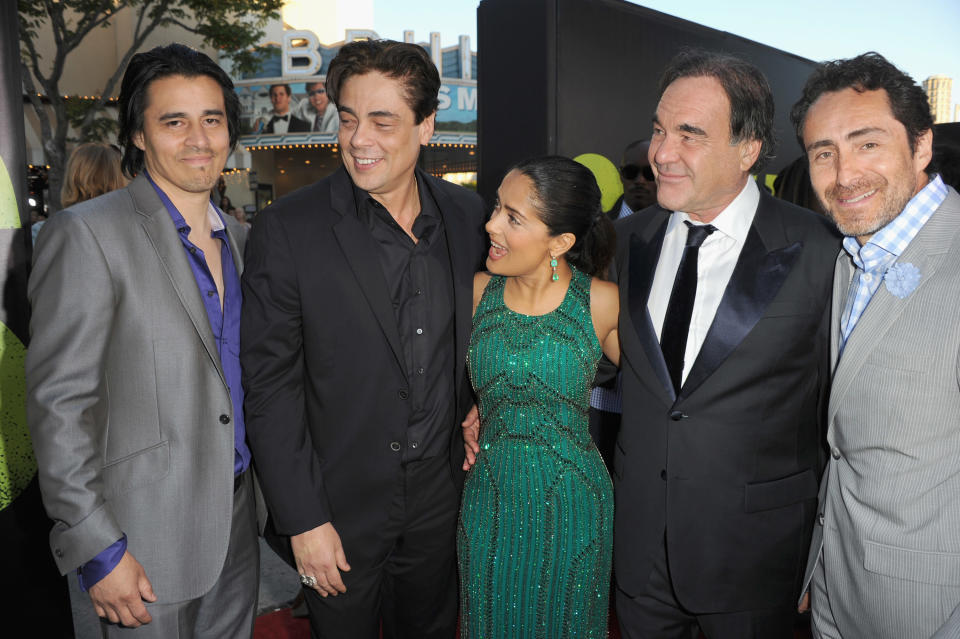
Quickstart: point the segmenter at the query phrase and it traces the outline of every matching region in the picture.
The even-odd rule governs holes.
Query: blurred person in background
[[[128,183],[121,169],[121,154],[114,145],[92,142],[79,145],[73,152],[68,162],[61,191],[61,200],[63,208],[68,208],[77,203],[85,201],[123,187]]]
[[[314,108],[315,114],[311,130],[315,132],[330,133],[336,133],[339,126],[339,118],[336,105],[330,101],[325,88],[325,82],[319,82],[307,83],[306,88],[310,104]]]

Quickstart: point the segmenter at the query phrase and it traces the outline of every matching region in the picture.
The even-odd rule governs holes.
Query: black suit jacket
[[[616,497],[615,572],[619,587],[629,594],[640,594],[665,538],[670,571],[678,601],[694,613],[727,612],[795,604],[813,526],[822,457],[822,427],[829,373],[827,341],[833,266],[841,241],[827,219],[767,195],[762,188],[758,209],[737,264],[701,350],[677,398],[646,306],[670,213],[654,205],[618,223],[617,275],[621,293],[620,336],[622,347],[623,421],[614,457]]]
[[[379,263],[375,241],[357,214],[351,180],[343,168],[328,177],[278,200],[258,216],[249,235],[243,279],[244,302],[241,344],[247,433],[275,530],[282,535],[298,534],[332,520],[352,565],[368,566],[387,517],[401,465],[410,411],[400,338],[388,288]],[[473,276],[482,263],[486,243],[481,199],[475,193],[427,175],[420,175],[435,199],[443,219],[454,282],[455,330],[456,422],[449,424],[451,480],[462,483],[463,446],[459,422],[473,403],[464,365],[471,323]]]
[[[288,124],[287,133],[304,132],[311,132],[311,123],[303,120],[290,113],[289,114],[290,119]],[[274,133],[272,120],[271,122],[269,119],[263,130],[263,134],[270,134]]]

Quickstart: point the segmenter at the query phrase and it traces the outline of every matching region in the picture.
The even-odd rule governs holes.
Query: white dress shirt
[[[697,287],[685,351],[682,381],[686,378],[701,348],[737,262],[757,210],[760,194],[754,179],[749,179],[739,194],[711,223],[717,230],[707,237],[699,250]],[[683,222],[688,220],[693,224],[699,224],[683,212],[674,212],[668,223],[648,301],[648,309],[658,340],[661,336],[664,319],[678,268],[685,246],[688,228]]]
[[[288,130],[289,125],[292,114],[289,109],[285,115],[287,119],[285,120],[275,120],[273,123],[273,134],[285,134]],[[278,114],[272,113],[271,115],[271,119]]]

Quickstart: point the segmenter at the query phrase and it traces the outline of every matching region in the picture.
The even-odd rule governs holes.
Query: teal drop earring
[[[556,257],[551,256],[550,265],[552,269],[552,278],[551,276],[552,281],[559,281],[559,276],[557,271],[558,263]]]

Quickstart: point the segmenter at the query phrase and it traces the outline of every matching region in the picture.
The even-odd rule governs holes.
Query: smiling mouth
[[[371,166],[375,164],[381,160],[381,158],[356,158],[355,156],[354,160],[356,164],[362,167],[366,167]]]
[[[855,204],[868,198],[872,196],[876,193],[878,189],[874,189],[867,192],[861,194],[857,196],[850,198],[837,198],[838,202],[843,205]]]
[[[491,246],[489,251],[489,255],[491,258],[498,259],[502,257],[507,254],[508,250],[506,247],[502,246],[491,240]]]

